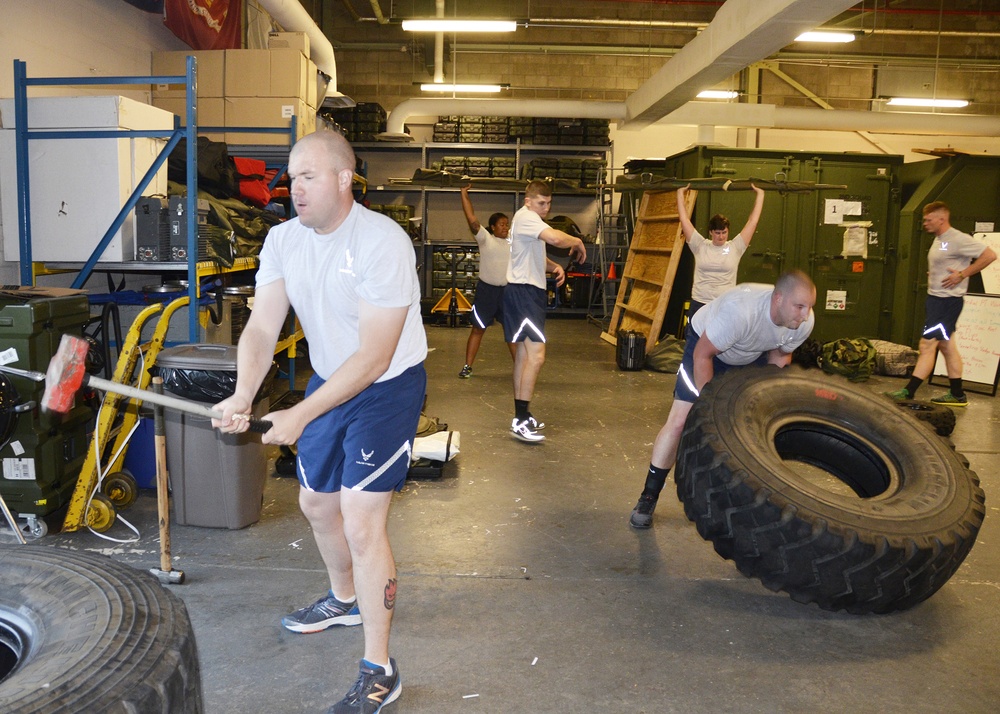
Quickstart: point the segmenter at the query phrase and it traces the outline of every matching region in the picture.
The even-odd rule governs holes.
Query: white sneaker
[[[527,422],[532,430],[539,431],[543,430],[545,427],[545,423],[536,420],[533,416],[529,415]]]
[[[528,443],[536,443],[544,441],[545,437],[531,428],[530,420],[525,420],[521,422],[514,418],[511,425],[511,432],[514,437],[519,440]]]

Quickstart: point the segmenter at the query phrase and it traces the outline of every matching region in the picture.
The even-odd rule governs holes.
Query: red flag
[[[164,0],[164,24],[179,38],[196,50],[240,49],[241,45],[241,28],[242,0]]]

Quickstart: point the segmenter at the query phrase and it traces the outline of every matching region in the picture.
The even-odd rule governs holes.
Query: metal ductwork
[[[257,0],[258,5],[267,12],[284,30],[292,32],[305,32],[309,38],[311,59],[324,74],[330,77],[326,92],[327,97],[338,97],[336,64],[332,44],[298,0]]]
[[[1000,136],[1000,116],[967,115],[899,112],[874,112],[812,108],[781,107],[768,104],[724,104],[694,101],[665,117],[660,123],[705,126],[721,126],[745,128],[823,131],[865,132],[895,134],[958,136]]]
[[[593,118],[620,121],[626,117],[625,103],[598,102],[581,100],[542,100],[435,98],[411,98],[400,103],[388,113],[386,138],[407,138],[404,129],[405,122],[412,116],[431,116],[453,114],[553,117]]]
[[[671,113],[658,123],[698,126],[702,132],[708,132],[707,128],[720,126],[759,129],[864,132],[920,135],[963,136],[1000,136],[1000,117],[992,116],[897,112],[873,112],[808,108],[780,107],[768,104],[724,104],[694,101]],[[453,114],[594,118],[621,122],[628,112],[624,103],[560,100],[469,99],[453,98],[415,98],[403,101],[388,114],[386,139],[409,138],[403,132],[406,121],[413,116],[435,116]]]

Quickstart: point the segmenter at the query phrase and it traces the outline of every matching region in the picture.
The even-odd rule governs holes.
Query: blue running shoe
[[[358,625],[362,622],[357,602],[351,603],[344,603],[328,594],[313,604],[298,610],[282,618],[281,623],[288,630],[299,633],[313,633],[322,631],[333,626],[353,626]]]

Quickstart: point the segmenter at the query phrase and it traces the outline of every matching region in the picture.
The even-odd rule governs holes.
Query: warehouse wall
[[[186,50],[186,46],[163,26],[161,15],[144,12],[120,0],[0,0],[0,97],[13,97],[13,60],[25,61],[29,77],[144,75],[150,73],[152,50]],[[130,87],[42,87],[29,89],[29,96],[44,96],[118,93],[145,102],[149,102],[149,91],[135,85]],[[3,261],[0,251],[0,284],[19,283],[18,263]],[[15,217],[0,216],[0,231],[17,231]]]

